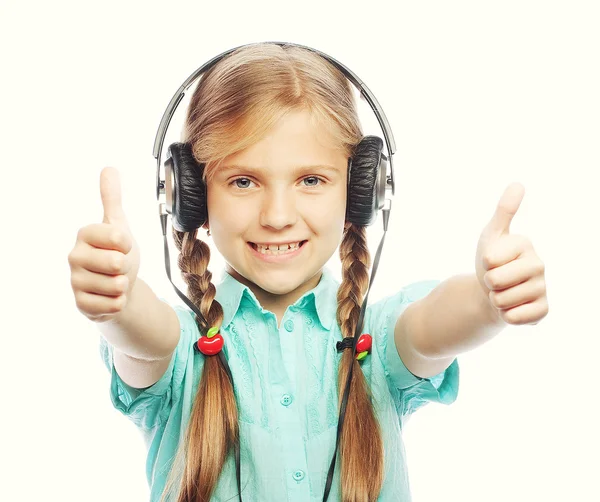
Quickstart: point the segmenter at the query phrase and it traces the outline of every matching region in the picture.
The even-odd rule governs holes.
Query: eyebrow
[[[294,167],[294,171],[299,171],[322,170],[331,171],[335,173],[339,173],[341,171],[339,169],[331,165],[321,164],[315,165],[308,165],[298,166]],[[235,170],[248,171],[255,171],[259,172],[265,170],[265,168],[261,167],[246,166],[234,164],[222,166],[218,169],[219,173]]]

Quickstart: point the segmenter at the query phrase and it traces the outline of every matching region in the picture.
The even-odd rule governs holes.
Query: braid
[[[370,254],[366,244],[366,232],[364,227],[346,224],[344,237],[340,246],[340,255],[343,273],[343,279],[337,294],[338,303],[337,320],[344,337],[353,336],[358,322],[362,300],[368,286],[369,277],[368,270],[370,263]]]
[[[352,356],[352,352],[344,349],[339,368],[338,381],[340,404],[350,367],[354,366],[344,423],[340,440],[341,476],[342,502],[372,502],[376,501],[383,482],[384,462],[384,453],[381,433],[370,398],[370,392],[359,363]],[[338,290],[337,299],[338,303],[337,318],[343,337],[353,337],[357,324],[364,295],[368,287],[369,277],[370,256],[367,246],[365,228],[348,223],[345,228],[344,237],[340,246],[343,279]]]
[[[204,327],[202,319],[197,320],[201,332],[206,332],[211,326],[221,324],[223,316],[223,309],[219,302],[215,300],[216,289],[212,282],[212,274],[208,269],[210,257],[210,249],[205,242],[196,238],[197,234],[197,229],[190,232],[180,232],[173,230],[175,245],[180,252],[178,263],[182,276],[188,287],[188,298],[197,306],[209,325]]]
[[[228,452],[238,437],[238,411],[232,384],[219,357],[213,356],[205,356],[203,372],[194,401],[185,440],[173,466],[184,469],[177,502],[209,502],[216,486]],[[206,327],[201,319],[197,319],[199,330],[204,333],[212,326],[220,327],[223,319],[223,308],[215,299],[216,289],[212,282],[212,274],[208,269],[210,250],[206,243],[196,238],[197,230],[184,233],[173,230],[173,237],[180,254],[178,261],[182,276],[188,287],[188,296],[209,323]],[[163,499],[174,483],[173,475],[178,474],[174,468],[163,493]]]

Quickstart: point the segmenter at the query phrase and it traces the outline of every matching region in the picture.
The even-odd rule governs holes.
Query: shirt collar
[[[336,320],[337,304],[337,291],[339,287],[339,283],[328,268],[323,267],[321,278],[317,286],[300,297],[293,305],[299,309],[316,311],[318,321],[324,329],[330,330]],[[245,285],[241,283],[224,270],[220,281],[217,285],[215,298],[223,308],[223,327],[227,328],[232,321],[239,308],[244,295],[263,313],[267,312],[260,304],[253,292]]]

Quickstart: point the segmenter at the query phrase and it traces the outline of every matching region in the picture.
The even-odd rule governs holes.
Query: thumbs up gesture
[[[484,293],[502,320],[512,325],[536,324],[548,314],[544,264],[535,251],[530,241],[526,236],[510,234],[510,224],[522,201],[525,191],[524,187],[518,183],[513,183],[508,186],[498,202],[494,215],[483,230],[478,243],[476,255],[476,275]]]
[[[79,230],[76,243],[68,258],[71,271],[71,283],[78,309],[88,318],[97,322],[103,322],[117,316],[127,305],[128,298],[136,280],[140,262],[139,248],[132,235],[122,206],[119,173],[115,168],[103,168],[100,177],[100,193],[104,211],[102,223],[85,226]]]

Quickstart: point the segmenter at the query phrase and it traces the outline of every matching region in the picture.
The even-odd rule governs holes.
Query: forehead
[[[290,112],[277,122],[262,139],[244,150],[226,158],[222,164],[223,167],[232,166],[241,166],[258,169],[271,167],[296,169],[303,166],[330,166],[345,167],[347,160],[341,146],[337,145],[333,137],[326,127],[314,120],[308,111],[303,110]]]

